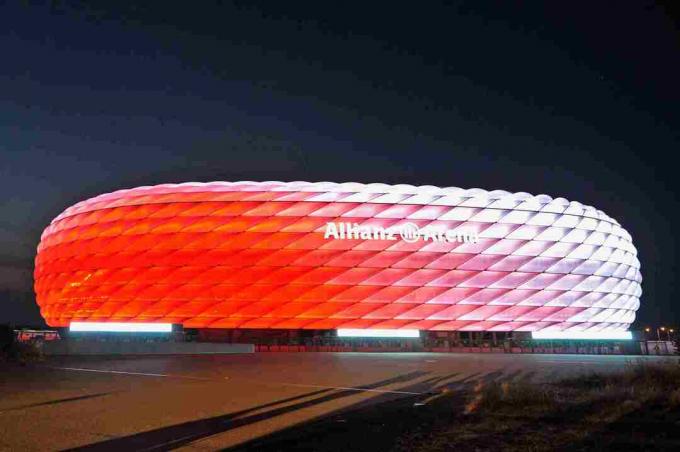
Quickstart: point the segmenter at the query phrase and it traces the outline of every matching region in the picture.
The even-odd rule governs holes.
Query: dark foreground
[[[0,369],[0,450],[62,450],[72,448],[83,450],[217,450],[223,448],[258,450],[470,450],[498,450],[498,445],[535,450],[562,441],[585,448],[593,446],[593,431],[578,427],[572,435],[568,423],[594,424],[601,430],[621,424],[626,432],[639,423],[644,431],[655,428],[653,435],[640,436],[642,442],[653,440],[656,450],[678,445],[667,424],[678,420],[669,405],[663,405],[650,393],[641,398],[601,389],[611,387],[610,380],[582,380],[590,374],[612,375],[623,370],[638,358],[615,356],[397,353],[303,353],[259,354],[249,355],[123,358],[85,358],[52,359],[23,367],[6,365]],[[552,391],[553,383],[565,378],[581,378],[580,388]],[[677,380],[662,387],[678,401]],[[505,438],[531,438],[532,443],[507,442]],[[644,363],[662,363],[664,358],[645,357]],[[608,407],[620,407],[619,411],[607,411]]]
[[[550,382],[532,383],[522,379],[481,379],[460,385],[459,391],[446,391],[423,401],[413,397],[362,408],[298,426],[234,447],[234,451],[324,450],[329,451],[364,450],[422,451],[589,451],[593,450],[616,451],[642,450],[680,451],[680,362],[654,363],[637,362],[630,365],[623,371],[575,376]]]

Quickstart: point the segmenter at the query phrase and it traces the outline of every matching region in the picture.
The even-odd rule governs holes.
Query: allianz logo
[[[420,241],[470,243],[477,243],[479,239],[477,232],[472,230],[450,229],[445,229],[427,226],[422,228],[413,223],[409,222],[396,226],[386,228],[378,226],[362,226],[356,223],[342,222],[338,223],[334,222],[327,222],[324,235],[324,239],[344,240],[354,239],[369,240],[388,240],[395,241],[400,239],[409,243],[414,243]]]

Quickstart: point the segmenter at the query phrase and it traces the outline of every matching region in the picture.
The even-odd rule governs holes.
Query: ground
[[[0,450],[60,450],[72,448],[87,450],[214,450],[223,448],[252,449],[308,449],[318,447],[361,450],[369,449],[373,440],[389,441],[384,447],[400,447],[397,438],[419,422],[428,421],[427,407],[453,394],[466,394],[494,382],[541,383],[598,372],[606,374],[624,369],[630,361],[661,362],[664,358],[611,356],[400,353],[259,353],[246,355],[179,356],[127,358],[52,358],[25,366],[7,365],[0,370]],[[294,428],[301,425],[310,433],[303,438]],[[326,442],[315,442],[314,431],[324,437]],[[380,421],[382,412],[390,415]]]

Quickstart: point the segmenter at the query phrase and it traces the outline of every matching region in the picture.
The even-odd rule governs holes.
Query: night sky
[[[680,291],[677,283],[680,174],[677,157],[680,146],[680,25],[678,8],[650,2],[602,2],[490,3],[474,1],[435,6],[427,2],[354,2],[270,2],[265,6],[250,3],[164,2],[122,5],[117,2],[0,2],[0,276],[0,322],[40,323],[32,289],[33,260],[40,233],[59,212],[79,200],[116,189],[167,182],[227,180],[344,181],[425,184],[546,193],[595,206],[616,219],[631,233],[642,263],[643,291],[637,326],[680,323]]]

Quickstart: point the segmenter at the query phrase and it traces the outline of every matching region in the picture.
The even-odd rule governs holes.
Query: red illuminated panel
[[[641,293],[640,265],[630,236],[616,221],[592,207],[558,198],[500,191],[383,184],[283,182],[218,182],[171,184],[122,190],[83,201],[65,210],[43,231],[35,264],[35,289],[42,314],[50,326],[68,326],[71,321],[177,322],[193,328],[268,328],[301,329],[371,328],[478,331],[593,330],[623,330],[633,322]],[[416,240],[399,232],[410,226],[418,229]],[[328,224],[342,225],[342,237],[331,234]],[[398,231],[392,239],[378,234],[388,230]]]

